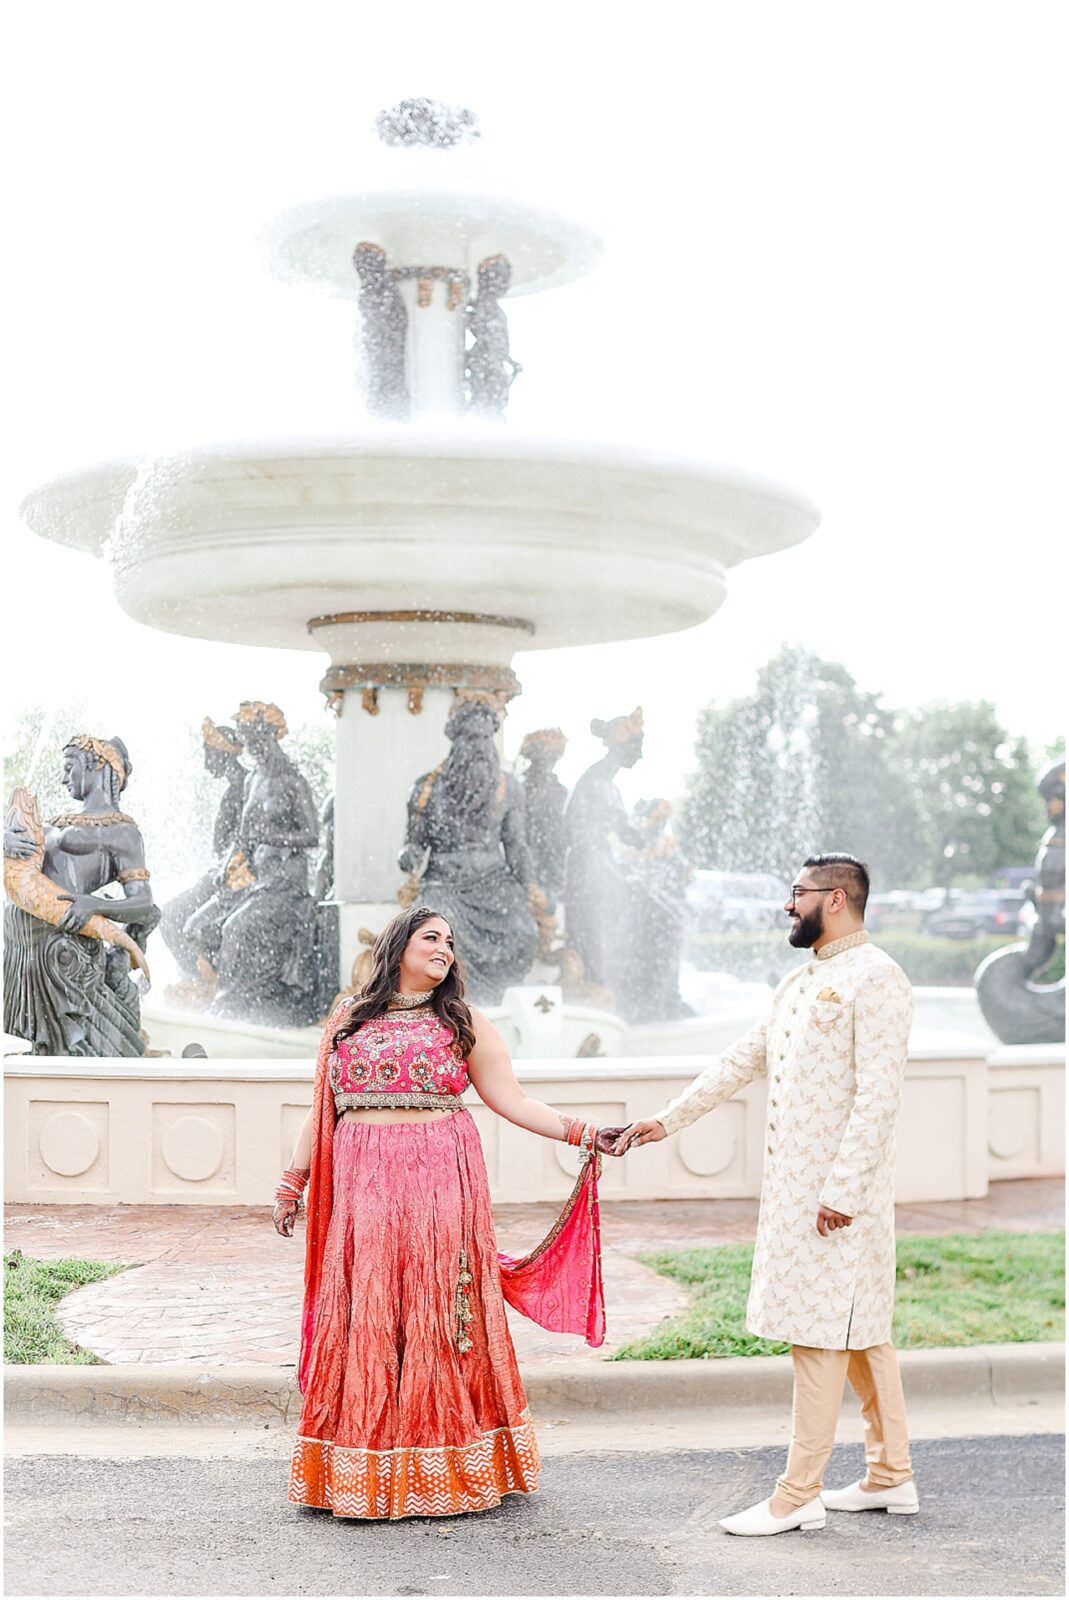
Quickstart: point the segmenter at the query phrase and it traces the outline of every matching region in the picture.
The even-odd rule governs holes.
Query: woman
[[[594,1150],[612,1148],[595,1129],[523,1094],[502,1040],[488,1019],[467,1006],[449,923],[426,907],[399,913],[375,941],[372,972],[361,994],[341,1000],[328,1021],[319,1052],[313,1107],[297,1138],[292,1163],[276,1192],[275,1228],[290,1237],[304,1184],[310,1185],[300,1376],[304,1400],[292,1464],[290,1499],[331,1509],[336,1516],[375,1518],[454,1514],[491,1508],[509,1493],[536,1489],[540,1459],[504,1313],[504,1297],[547,1328],[583,1332],[592,1345],[604,1337]],[[590,1158],[558,1223],[538,1249],[518,1263],[496,1252],[487,1178],[478,1133],[459,1097],[470,1081],[489,1108],[532,1133],[573,1144]]]

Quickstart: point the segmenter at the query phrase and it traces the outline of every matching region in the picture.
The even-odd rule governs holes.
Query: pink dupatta
[[[597,1183],[600,1170],[600,1157],[586,1159],[572,1192],[549,1234],[532,1252],[518,1260],[498,1252],[502,1290],[505,1300],[528,1318],[550,1331],[581,1334],[591,1347],[599,1347],[604,1341],[606,1325],[600,1242],[600,1216]]]

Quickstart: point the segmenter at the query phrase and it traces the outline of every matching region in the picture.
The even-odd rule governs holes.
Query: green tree
[[[86,706],[84,699],[77,699],[60,709],[34,705],[23,708],[11,717],[4,737],[4,803],[15,787],[25,787],[38,796],[44,819],[70,809],[71,799],[62,782],[62,752],[67,741],[73,734],[87,731]]]
[[[931,883],[949,886],[964,879],[987,880],[999,867],[1031,864],[1047,820],[1035,787],[1035,762],[1025,739],[1008,735],[988,701],[955,703],[937,702],[898,716],[890,745],[891,758],[910,789],[925,874]]]
[[[876,881],[885,885],[908,881],[919,865],[908,786],[887,758],[894,714],[881,705],[881,696],[861,690],[847,669],[797,646],[786,646],[759,672],[756,691],[723,707],[708,706],[698,719],[697,766],[688,783],[680,820],[681,838],[696,866],[739,871],[769,871],[788,878],[810,852],[822,849],[845,849],[869,861]]]

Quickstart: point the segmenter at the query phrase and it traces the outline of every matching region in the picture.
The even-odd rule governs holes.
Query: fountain
[[[740,472],[611,445],[518,437],[500,424],[517,364],[511,361],[501,297],[551,290],[592,268],[601,248],[591,231],[565,215],[527,204],[476,166],[449,171],[475,129],[471,113],[411,100],[380,116],[378,176],[358,192],[307,204],[278,218],[263,234],[267,265],[278,277],[359,301],[363,386],[373,421],[339,439],[208,446],[154,459],[112,462],[50,482],[27,497],[22,515],[39,535],[110,561],[116,599],[140,623],[195,638],[328,652],[322,690],[337,716],[337,787],[334,812],[334,895],[338,907],[340,983],[348,983],[363,927],[378,930],[395,908],[407,791],[416,773],[435,769],[447,752],[444,727],[458,696],[490,695],[503,705],[520,690],[511,664],[514,652],[642,638],[695,626],[721,606],[729,566],[797,544],[815,529],[819,514],[801,495]]]
[[[420,842],[409,811],[448,757],[451,732],[483,737],[518,693],[514,653],[672,634],[706,621],[724,601],[727,569],[805,540],[819,519],[804,497],[748,474],[631,445],[523,435],[504,424],[512,390],[525,376],[511,350],[506,308],[516,296],[559,288],[595,266],[600,242],[582,222],[524,199],[488,172],[471,113],[413,100],[384,113],[360,190],[287,211],[263,235],[267,267],[280,278],[358,302],[361,381],[370,418],[337,437],[207,446],[149,459],[111,462],[49,482],[27,497],[23,515],[38,535],[108,561],[117,602],[140,623],[189,637],[325,654],[321,688],[337,719],[336,795],[319,824],[318,890],[333,889],[340,988],[348,986],[367,941],[394,911],[402,884],[399,848]],[[257,1026],[222,1016],[162,1014],[154,993],[141,1012],[152,1041],[172,1058],[82,1061],[12,1056],[7,1067],[8,1186],[13,1200],[263,1204],[308,1105],[315,1028]],[[762,1005],[757,989],[691,1017],[663,973],[675,1020],[624,1019],[608,1002],[570,998],[550,967],[537,964],[492,1011],[532,1092],[578,1116],[612,1125],[651,1114],[743,1027]],[[904,1102],[899,1197],[931,1200],[985,1194],[989,1178],[1058,1172],[1063,1060],[1009,1051],[990,1059],[985,1042],[950,1034],[914,1042]],[[764,1085],[759,1084],[638,1161],[606,1168],[605,1195],[689,1197],[756,1194],[761,1171]],[[474,1105],[495,1195],[515,1201],[564,1197],[575,1179],[564,1148],[531,1139]],[[548,892],[531,904],[541,958],[554,909],[575,920],[561,872],[566,818],[551,768],[565,736],[542,728],[527,751],[543,749],[527,790],[540,819],[536,850]],[[630,819],[650,904],[664,901],[664,939],[670,943],[673,861],[666,805],[651,782],[651,799]],[[605,706],[606,769],[590,780],[589,813],[611,804],[612,772],[638,739],[641,711]],[[309,866],[311,827],[285,847]]]

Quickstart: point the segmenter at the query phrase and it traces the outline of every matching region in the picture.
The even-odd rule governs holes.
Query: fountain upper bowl
[[[626,446],[546,440],[474,425],[454,431],[379,426],[355,437],[214,445],[150,458],[111,462],[53,479],[26,497],[21,514],[38,535],[109,561],[117,600],[134,619],[164,631],[227,642],[323,650],[323,636],[308,624],[329,614],[477,614],[522,628],[512,648],[537,649],[641,638],[685,629],[705,621],[723,602],[728,567],[802,542],[820,523],[817,508],[797,492],[743,471]]]

